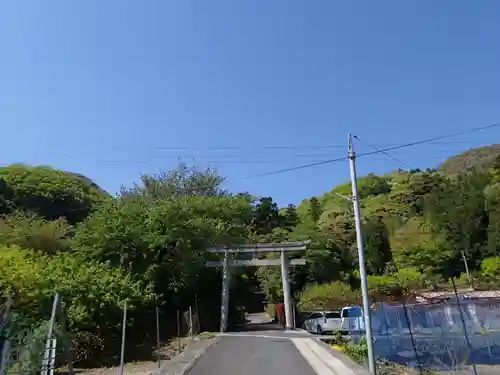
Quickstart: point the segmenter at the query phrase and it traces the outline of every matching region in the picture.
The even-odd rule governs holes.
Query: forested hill
[[[448,160],[438,170],[416,171],[397,171],[383,176],[369,175],[358,180],[366,259],[372,292],[401,293],[405,286],[399,280],[413,280],[415,288],[435,288],[450,276],[462,276],[461,280],[468,285],[464,274],[465,267],[462,252],[477,284],[490,282],[493,275],[499,275],[500,258],[496,258],[500,250],[500,159],[496,145],[469,151]],[[357,259],[354,222],[350,203],[341,197],[351,195],[351,184],[343,184],[322,195],[304,200],[297,208],[299,223],[291,234],[292,238],[312,238],[317,251],[311,250],[307,282],[330,283],[322,289],[317,286],[303,290],[302,296],[305,306],[321,296],[346,293],[336,281],[349,281],[350,285],[357,271]]]
[[[121,320],[118,312],[124,300],[130,301],[129,319],[153,320],[144,318],[144,311],[154,311],[154,304],[162,305],[162,313],[176,322],[176,310],[184,311],[194,303],[193,296],[198,296],[196,304],[202,312],[202,329],[217,329],[220,312],[220,276],[217,270],[205,267],[206,249],[215,245],[312,239],[306,255],[308,265],[290,270],[293,292],[301,308],[334,308],[359,299],[359,285],[355,230],[351,204],[336,194],[350,196],[350,184],[339,185],[321,196],[304,200],[298,207],[291,205],[280,210],[271,197],[253,197],[246,193],[230,192],[222,188],[224,179],[216,171],[191,168],[184,165],[160,175],[146,175],[132,188],[112,197],[84,176],[48,168],[14,165],[0,170],[0,300],[10,294],[15,298],[17,312],[32,329],[43,329],[50,314],[51,299],[55,290],[63,293],[72,338],[80,361],[105,353],[120,330]],[[419,171],[397,171],[383,176],[367,175],[358,180],[370,292],[380,297],[397,296],[418,288],[436,288],[451,276],[463,276],[465,256],[476,286],[496,285],[500,279],[500,158],[482,158],[474,169],[475,155],[485,155],[484,148],[450,160],[437,170]],[[231,313],[247,308],[248,294],[259,284],[270,303],[283,300],[279,267],[235,271]],[[242,314],[230,314],[233,323]],[[33,353],[32,358],[41,357],[41,353]],[[458,168],[453,160],[461,160]],[[143,325],[137,335],[143,335]]]
[[[462,272],[464,267],[460,252],[464,251],[473,269],[477,269],[485,257],[496,255],[500,245],[500,208],[499,204],[500,146],[496,145],[468,151],[451,158],[440,166],[438,170],[416,171],[397,171],[383,176],[369,175],[358,179],[358,186],[369,271],[373,274],[385,273],[388,268],[403,268],[414,267],[430,277],[445,277]],[[295,228],[294,233],[313,228],[319,233],[326,234],[332,241],[332,252],[339,252],[337,259],[342,259],[342,253],[349,249],[353,257],[353,267],[355,267],[354,250],[354,225],[351,211],[351,204],[339,195],[350,196],[351,184],[343,184],[320,196],[304,200],[296,209],[301,223]],[[345,264],[339,268],[341,274],[346,272]]]
[[[495,144],[493,145],[472,149],[450,158],[441,164],[438,169],[447,175],[451,175],[471,170],[475,168],[480,169],[490,168],[500,154],[500,144]]]

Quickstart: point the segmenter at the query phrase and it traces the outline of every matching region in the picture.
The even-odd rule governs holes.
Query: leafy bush
[[[5,245],[16,245],[22,248],[37,250],[49,254],[54,254],[59,251],[68,251],[70,248],[70,237],[72,229],[63,218],[52,221],[48,221],[33,214],[16,213],[0,219],[0,244]]]
[[[368,353],[368,349],[367,342],[365,337],[364,336],[359,344],[357,344],[349,343],[345,345],[344,350],[345,353],[355,361],[360,364],[365,365],[367,359]]]
[[[375,296],[401,296],[401,289],[398,280],[392,275],[368,275],[368,288],[370,295]]]
[[[416,268],[409,267],[407,268],[403,268],[398,270],[394,276],[396,277],[404,293],[407,294],[421,287],[422,287],[422,273]]]
[[[304,289],[300,295],[298,307],[303,310],[317,310],[321,309],[323,310],[338,309],[350,304],[358,303],[360,300],[359,292],[351,289],[349,285],[341,282],[334,282],[327,284],[315,284],[309,285]]]
[[[372,296],[381,297],[403,297],[408,296],[411,292],[424,286],[424,281],[422,277],[423,276],[416,268],[400,268],[397,272],[383,275],[372,275],[368,276],[368,286],[369,292]]]
[[[275,320],[276,316],[276,304],[272,303],[268,303],[266,307],[266,312],[269,317],[271,320]]]
[[[134,280],[132,276],[118,269],[111,268],[104,264],[90,261],[83,262],[78,258],[70,254],[65,253],[49,256],[33,251],[13,246],[0,248],[0,290],[7,295],[11,294],[16,302],[16,309],[28,318],[33,324],[47,319],[50,315],[53,297],[56,292],[61,293],[68,318],[68,326],[71,331],[92,331],[98,329],[104,333],[119,330],[122,302],[127,300],[131,312],[140,307],[152,301],[153,297],[150,288]]]
[[[481,264],[481,277],[486,281],[491,281],[489,282],[497,281],[500,277],[500,257],[489,257],[485,258]]]

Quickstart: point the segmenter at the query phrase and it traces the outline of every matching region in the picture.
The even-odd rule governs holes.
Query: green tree
[[[496,256],[500,254],[500,183],[495,183],[495,184],[488,186],[485,192],[486,198],[486,210],[488,217],[487,240],[487,248],[485,252],[485,256]]]
[[[337,216],[333,222],[327,227],[322,228],[327,234],[330,241],[332,241],[337,247],[340,253],[339,257],[342,270],[347,271],[351,270],[354,267],[356,267],[358,259],[357,253],[356,232],[353,214],[347,213],[346,214]]]
[[[255,273],[263,292],[266,296],[267,303],[273,304],[278,303],[283,301],[283,293],[281,273],[279,267],[272,267],[262,266],[257,268]],[[266,254],[266,259],[279,259],[279,254],[274,253]]]
[[[401,174],[397,185],[393,188],[389,197],[391,201],[399,205],[400,212],[406,216],[423,215],[425,197],[435,189],[439,189],[441,185],[445,183],[444,179],[437,173],[421,172],[415,172],[417,173]]]
[[[432,226],[425,222],[423,218],[415,217],[407,222],[404,226],[397,230],[391,240],[392,251],[394,261],[398,268],[417,268],[422,272],[430,275],[443,272],[449,263],[453,258],[454,254],[447,244],[445,236],[439,233],[435,233]]]
[[[391,187],[387,180],[387,178],[378,176],[372,173],[371,173],[366,176],[358,179],[358,193],[360,197],[365,198],[370,196],[374,196],[382,194],[386,194],[391,191]]]
[[[310,204],[309,211],[310,215],[314,222],[316,222],[320,219],[322,212],[322,208],[320,203],[316,197],[312,197],[309,201],[309,206]]]
[[[429,221],[433,226],[435,231],[439,231],[445,235],[446,241],[454,251],[454,256],[447,270],[449,276],[464,272],[464,267],[461,254],[465,255],[472,268],[476,267],[484,256],[483,252],[486,244],[487,238],[488,217],[485,208],[485,196],[484,192],[490,177],[484,172],[471,171],[473,172],[458,175],[456,179],[442,185],[425,198],[425,213]]]
[[[281,221],[277,204],[273,201],[271,197],[264,197],[259,199],[258,203],[255,206],[253,214],[250,221],[249,226],[251,230],[254,234],[261,235],[269,234],[276,228],[280,227]]]
[[[307,240],[311,241],[307,251],[303,254],[306,259],[306,266],[302,267],[298,267],[294,270],[296,279],[295,280],[297,286],[301,288],[308,283],[322,283],[342,279],[342,272],[346,270],[343,261],[343,257],[346,250],[341,248],[335,241],[335,236],[328,232],[309,222],[298,224],[290,236],[291,241]]]
[[[176,199],[165,199],[150,205],[146,199],[125,199],[110,203],[94,214],[77,228],[75,240],[81,254],[96,260],[110,262],[113,266],[128,270],[138,275],[142,275],[153,282],[159,294],[173,292],[195,281],[195,277],[203,267],[204,257],[207,249],[216,245],[229,245],[241,243],[246,239],[248,234],[245,223],[251,212],[250,202],[246,198],[226,196],[212,197],[193,196]]]
[[[384,271],[388,262],[392,261],[392,252],[391,252],[387,229],[385,223],[380,218],[372,217],[368,217],[364,219],[363,228],[363,232],[365,253],[368,272],[372,274],[382,274]]]
[[[7,214],[12,212],[14,208],[12,201],[14,197],[14,192],[12,189],[3,178],[0,178],[0,215],[2,215]]]
[[[280,226],[289,229],[287,230],[292,230],[299,222],[299,218],[296,209],[295,205],[291,204],[290,203],[283,211],[280,215],[281,216],[280,220],[281,224]]]
[[[144,197],[153,200],[160,200],[168,198],[180,198],[188,196],[198,196],[211,197],[228,195],[228,192],[221,187],[225,179],[215,170],[210,168],[204,169],[200,169],[195,166],[191,166],[181,163],[174,169],[154,175],[146,174],[141,176],[141,182],[137,184],[131,189],[122,188],[121,194],[123,197],[138,196]]]

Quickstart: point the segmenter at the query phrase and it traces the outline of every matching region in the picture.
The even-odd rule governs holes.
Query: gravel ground
[[[144,361],[142,362],[136,362],[126,363],[124,369],[124,374],[129,375],[148,375],[159,368],[156,362],[148,361]],[[174,357],[179,354],[179,341],[176,339],[161,347],[160,351],[161,359],[162,357],[161,364],[162,366]],[[115,375],[119,374],[119,366],[114,367],[87,369],[75,369],[75,373],[82,375]],[[192,339],[188,338],[180,338],[181,352]]]

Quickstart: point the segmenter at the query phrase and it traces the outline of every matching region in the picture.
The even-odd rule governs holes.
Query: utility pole
[[[365,326],[368,356],[369,372],[374,375],[376,374],[376,370],[372,335],[371,318],[367,282],[367,278],[364,253],[359,201],[357,187],[357,182],[355,162],[355,153],[353,149],[351,133],[349,134],[348,141],[348,156],[350,167],[350,173],[352,189],[352,197],[355,219],[356,233],[358,249],[359,265],[363,302]]]

